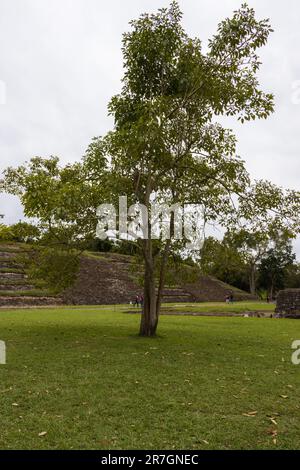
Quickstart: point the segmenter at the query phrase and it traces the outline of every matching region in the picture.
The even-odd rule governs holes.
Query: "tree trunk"
[[[148,219],[148,238],[142,241],[144,261],[145,261],[144,282],[144,300],[140,326],[140,336],[146,336],[148,337],[155,336],[157,328],[161,306],[162,296],[162,292],[164,287],[165,281],[166,268],[171,246],[171,241],[169,238],[167,241],[162,255],[161,262],[157,295],[156,296],[155,273],[155,265],[153,253],[153,249],[151,235],[151,226]],[[151,185],[149,183],[146,194],[144,204],[146,205],[149,215],[150,189]],[[174,230],[174,213],[172,212],[170,220],[170,237],[173,236]]]
[[[161,263],[160,275],[159,276],[158,292],[156,293],[153,263],[145,262],[144,289],[144,306],[141,319],[140,332],[140,336],[155,336],[161,307],[162,294],[165,282],[165,275],[170,246],[170,242],[168,239],[164,252]]]
[[[256,295],[256,269],[255,264],[251,264],[250,270],[249,283],[250,288],[250,292],[252,295]]]
[[[143,255],[145,264],[144,279],[144,299],[139,332],[140,336],[144,336],[148,337],[155,336],[158,322],[158,315],[156,307],[156,298],[155,281],[154,264],[153,249],[151,236],[152,230],[150,221],[148,216],[147,225],[148,225],[147,238],[142,240]],[[144,198],[144,205],[146,206],[149,217],[150,211],[150,199],[152,184],[151,172],[149,168],[145,197]]]
[[[274,292],[274,281],[273,276],[271,282],[270,292],[269,296],[271,301],[273,300]]]
[[[140,332],[140,336],[146,336],[148,337],[155,336],[158,322],[158,313],[156,307],[156,300],[155,281],[153,265],[153,260],[147,260],[145,264],[144,287],[144,298],[143,309],[141,317]]]

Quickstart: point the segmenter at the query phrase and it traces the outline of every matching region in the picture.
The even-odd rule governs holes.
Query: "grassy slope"
[[[8,364],[0,366],[1,427],[0,448],[38,449],[74,448],[85,449],[116,448],[204,448],[230,449],[243,448],[300,448],[300,405],[298,397],[300,368],[291,364],[291,341],[300,338],[300,322],[289,320],[235,318],[161,317],[158,339],[146,339],[135,336],[139,320],[138,316],[123,314],[110,308],[67,308],[57,309],[0,311],[0,338],[7,342]],[[278,431],[277,442],[273,442],[272,431]],[[254,417],[242,414],[257,411]],[[43,438],[37,435],[44,431],[48,432]],[[275,418],[277,425],[271,422],[270,417]]]

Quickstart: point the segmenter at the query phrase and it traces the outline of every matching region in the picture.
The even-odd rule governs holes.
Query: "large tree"
[[[105,138],[111,159],[111,173],[116,184],[113,192],[129,196],[131,201],[142,203],[151,214],[151,203],[175,203],[194,202],[205,206],[205,219],[212,219],[223,224],[232,212],[232,194],[245,194],[249,179],[242,160],[236,156],[236,139],[232,132],[216,121],[218,115],[236,116],[241,122],[257,118],[266,118],[273,110],[273,97],[261,91],[256,76],[260,63],[256,51],[266,43],[271,30],[268,20],[257,21],[253,10],[245,5],[218,26],[217,34],[209,41],[208,52],[204,54],[200,40],[190,38],[181,26],[181,12],[176,2],[172,2],[170,8],[162,9],[156,14],[144,14],[137,20],[131,22],[131,31],[125,34],[123,40],[124,72],[122,92],[111,99],[109,109],[115,121],[114,130]],[[144,285],[144,309],[141,321],[140,335],[151,336],[155,334],[158,322],[167,261],[173,246],[172,239],[162,241],[158,250],[151,237],[151,223],[147,226],[149,238],[141,241],[145,266]],[[155,267],[158,262],[160,267],[156,290]]]
[[[273,298],[276,291],[281,288],[289,286],[289,276],[292,277],[295,273],[296,265],[294,265],[295,256],[292,250],[292,239],[291,232],[286,229],[278,231],[270,224],[259,231],[257,228],[253,227],[253,231],[242,229],[235,231],[231,230],[225,233],[223,240],[218,240],[212,237],[207,238],[202,249],[199,264],[203,273],[211,275],[227,283],[235,286],[241,289],[250,291],[252,295],[255,295],[263,290],[268,292],[270,298]]]
[[[109,111],[114,119],[114,129],[105,136],[93,142],[81,164],[58,169],[56,160],[45,161],[35,160],[30,173],[30,165],[6,172],[6,187],[9,192],[19,191],[28,214],[42,217],[59,236],[59,228],[79,242],[85,233],[89,234],[95,219],[96,206],[102,202],[117,203],[118,196],[127,196],[129,202],[143,204],[151,216],[152,203],[176,204],[194,203],[202,206],[204,213],[203,222],[212,221],[226,226],[234,222],[238,216],[247,219],[258,216],[264,217],[269,210],[285,208],[281,193],[266,183],[258,183],[253,188],[243,162],[236,154],[236,139],[231,130],[223,127],[218,121],[218,116],[235,116],[241,123],[258,118],[266,118],[273,110],[273,96],[260,90],[257,75],[260,65],[257,50],[267,42],[271,28],[268,20],[257,21],[254,10],[245,5],[220,24],[214,37],[209,41],[207,52],[203,51],[200,40],[188,37],[181,24],[182,14],[176,2],[172,2],[169,8],[160,9],[157,14],[145,14],[131,24],[131,30],[123,36],[124,75],[121,93],[110,100]],[[189,236],[181,240],[175,239],[176,220],[173,211],[169,219],[170,237],[154,239],[150,217],[144,227],[149,237],[138,240],[144,262],[144,306],[139,333],[147,337],[156,334],[168,261],[174,251],[182,251]],[[284,197],[296,204],[297,195],[291,192]],[[262,196],[259,188],[264,188]]]

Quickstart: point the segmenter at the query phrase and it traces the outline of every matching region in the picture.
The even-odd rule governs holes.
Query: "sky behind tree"
[[[0,142],[1,168],[22,163],[34,156],[58,155],[64,163],[73,162],[80,159],[93,136],[103,135],[113,126],[112,120],[107,115],[107,104],[111,96],[121,91],[122,57],[121,49],[122,33],[129,29],[128,22],[146,11],[150,12],[169,5],[169,0],[112,0],[108,2],[100,0],[0,0]],[[300,65],[298,49],[300,41],[300,3],[296,0],[281,2],[277,0],[249,0],[248,4],[255,9],[258,19],[269,17],[274,30],[267,45],[260,50],[262,64],[259,76],[263,91],[275,93],[275,113],[267,120],[253,122],[242,125],[230,119],[221,120],[236,132],[238,140],[238,153],[245,161],[252,178],[258,179],[263,178],[285,187],[299,190],[300,150],[299,126],[300,122]],[[200,37],[205,51],[208,39],[216,32],[217,24],[244,3],[236,0],[182,0],[178,1],[184,14],[183,24],[189,35]],[[0,213],[5,213],[5,223],[12,223],[22,218],[22,208],[16,198],[0,195]],[[300,241],[294,245],[300,258]]]

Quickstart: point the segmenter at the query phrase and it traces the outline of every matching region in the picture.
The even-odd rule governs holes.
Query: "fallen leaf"
[[[277,426],[278,425],[275,419],[273,418],[269,418],[272,423]]]
[[[248,417],[255,417],[257,415],[257,411],[253,411],[253,412],[244,413],[241,415]]]
[[[0,393],[5,393],[12,390],[12,387],[11,387],[7,389],[5,389],[0,391]]]

